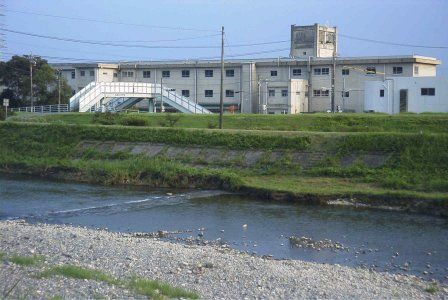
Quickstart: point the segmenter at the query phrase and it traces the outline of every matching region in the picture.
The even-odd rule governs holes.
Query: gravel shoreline
[[[40,278],[34,276],[43,268],[54,265],[72,264],[103,271],[121,279],[136,275],[146,278],[159,280],[190,291],[196,291],[203,299],[244,299],[267,298],[271,299],[316,298],[344,299],[351,298],[429,298],[444,299],[448,298],[448,287],[437,282],[437,293],[427,292],[431,284],[412,276],[397,275],[335,265],[313,263],[294,260],[274,260],[251,256],[237,251],[216,246],[203,246],[176,244],[154,238],[138,238],[126,233],[120,233],[61,225],[30,224],[20,220],[0,222],[0,251],[8,255],[45,255],[45,260],[42,266],[19,266],[5,259],[0,261],[0,299],[16,282],[17,285],[8,296],[12,298],[50,298],[56,296],[66,298],[142,298],[133,292],[117,286],[91,280],[83,280],[60,277]]]

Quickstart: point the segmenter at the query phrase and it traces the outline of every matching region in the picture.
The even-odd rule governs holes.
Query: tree
[[[0,95],[0,99],[9,98],[11,107],[28,106],[31,104],[30,91],[30,56],[25,55],[23,56],[13,56],[8,62],[0,62],[0,84],[5,88]],[[33,93],[34,105],[58,104],[58,76],[57,71],[50,66],[47,61],[39,57],[34,56],[33,59],[35,63],[33,66]],[[61,78],[61,103],[67,103],[71,95],[71,89],[64,78]]]

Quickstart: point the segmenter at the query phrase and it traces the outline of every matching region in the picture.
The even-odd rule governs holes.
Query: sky
[[[338,27],[338,33],[350,36],[389,42],[436,47],[448,47],[448,36],[446,29],[448,22],[448,0],[291,0],[165,0],[161,1],[147,0],[0,0],[3,5],[1,21],[4,29],[42,35],[97,42],[102,41],[113,45],[85,44],[27,36],[3,31],[4,46],[2,60],[8,59],[13,53],[21,55],[30,53],[47,57],[49,61],[108,61],[214,58],[220,55],[220,27],[225,26],[225,57],[232,58],[286,57],[289,53],[290,24],[305,25],[319,23]],[[378,44],[339,36],[338,56],[421,55],[435,57],[447,63],[439,67],[439,75],[448,76],[448,49],[438,49]],[[241,46],[255,43],[278,42],[272,44]],[[179,48],[156,48],[166,46]]]

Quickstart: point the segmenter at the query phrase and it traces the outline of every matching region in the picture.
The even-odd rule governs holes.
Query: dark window
[[[76,77],[75,73],[76,75],[75,71],[72,71],[71,74],[71,78],[74,79],[75,79],[75,75]]]
[[[385,91],[386,90],[382,89],[380,91],[380,97],[384,97],[385,93]]]
[[[94,75],[94,71],[92,69],[90,72],[90,76],[93,77]]]
[[[366,74],[376,74],[376,68],[374,67],[367,67],[366,70]]]
[[[288,95],[288,90],[283,90],[281,91],[282,97],[287,97]]]
[[[321,68],[315,68],[314,71],[314,75],[321,75],[321,70],[322,72]]]
[[[183,97],[190,97],[190,91],[188,90],[182,90],[182,92],[181,92]]]
[[[321,96],[329,96],[329,90],[322,90]]]
[[[322,68],[322,75],[329,75],[329,70],[331,69],[327,68]]]
[[[275,70],[271,70],[270,72],[270,76],[274,77],[277,76],[278,72]]]
[[[344,97],[346,98],[350,97],[350,92],[348,91],[344,91],[346,92],[343,92]]]
[[[205,70],[205,77],[213,77],[213,70]]]
[[[414,74],[417,75],[419,74],[419,66],[414,66]]]
[[[162,77],[165,78],[169,78],[170,76],[170,71],[166,70],[162,71]]]
[[[85,76],[85,71],[83,70],[80,71],[80,76],[83,76],[81,77]]]
[[[421,88],[421,95],[424,96],[435,96],[435,88]]]
[[[321,90],[313,90],[313,96],[316,97],[320,97],[321,95]]]
[[[213,97],[213,90],[205,90],[205,97]]]
[[[182,77],[186,78],[184,77],[190,77],[190,70],[182,70]]]
[[[143,78],[150,78],[151,76],[151,71],[143,71]]]
[[[234,72],[235,74],[234,69],[228,69],[230,70],[226,70],[226,77],[234,77]]]
[[[270,97],[275,97],[275,90],[272,89],[268,91],[269,98]]]
[[[72,90],[72,95],[75,95],[76,94],[76,90]]]
[[[302,74],[302,70],[300,69],[293,69],[293,76],[301,76]]]
[[[113,76],[114,77],[118,77],[118,73],[114,73]]]
[[[226,90],[226,97],[234,97],[234,90]]]
[[[349,75],[350,71],[349,69],[342,69],[342,75],[346,75],[344,76]]]
[[[402,74],[403,72],[403,67],[393,67],[393,74]]]

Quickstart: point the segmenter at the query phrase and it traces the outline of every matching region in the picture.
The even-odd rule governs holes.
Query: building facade
[[[435,58],[412,55],[407,56],[359,57],[335,57],[337,46],[337,30],[333,27],[327,27],[316,24],[311,26],[291,26],[291,54],[289,58],[225,60],[224,85],[224,106],[228,108],[232,107],[243,113],[280,114],[292,114],[306,112],[324,112],[333,109],[331,97],[334,90],[334,106],[348,112],[363,112],[368,110],[365,106],[365,83],[372,81],[386,81],[387,78],[409,77],[436,77],[437,67],[441,62]],[[219,109],[220,91],[220,62],[215,60],[187,60],[185,61],[166,61],[130,62],[112,64],[108,63],[55,65],[62,73],[75,93],[79,91],[92,81],[103,82],[145,82],[158,83],[195,102],[213,111]],[[333,90],[332,83],[333,76],[335,85]]]

